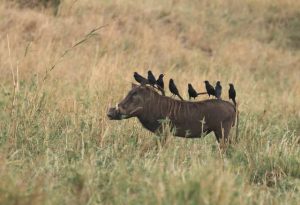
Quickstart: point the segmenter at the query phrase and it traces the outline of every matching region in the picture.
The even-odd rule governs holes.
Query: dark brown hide
[[[143,126],[144,127],[152,132],[159,132],[162,126],[161,123],[165,118],[170,120],[171,127],[176,128],[173,130],[175,136],[191,138],[201,137],[201,135],[209,133],[213,131],[215,134],[218,141],[223,137],[227,139],[231,128],[234,124],[235,118],[235,107],[229,102],[218,99],[213,99],[196,102],[182,101],[177,100],[158,94],[154,89],[147,86],[141,86],[133,85],[132,89],[124,99],[118,104],[116,108],[110,108],[110,109],[107,115],[112,120],[126,119],[133,117],[137,117]]]

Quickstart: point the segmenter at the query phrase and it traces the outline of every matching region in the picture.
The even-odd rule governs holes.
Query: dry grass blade
[[[50,73],[63,59],[69,52],[78,46],[89,40],[89,39],[97,34],[96,32],[105,27],[109,25],[105,25],[98,27],[94,29],[93,29],[80,40],[78,41],[73,45],[69,48],[64,51],[55,62],[49,69],[46,69],[46,72],[44,78],[43,76],[43,81],[45,81],[49,75],[49,71]]]

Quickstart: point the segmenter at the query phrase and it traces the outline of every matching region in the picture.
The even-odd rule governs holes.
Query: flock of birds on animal
[[[164,82],[163,80],[164,74],[160,74],[157,80],[151,70],[150,71],[149,69],[147,79],[136,72],[134,72],[134,79],[139,83],[142,85],[147,85],[147,84],[157,89],[165,96],[164,86]],[[193,88],[192,84],[188,83],[188,89],[189,99],[194,98],[194,99],[200,95],[202,95],[206,94],[210,97],[211,96],[213,96],[218,99],[221,99],[222,91],[222,87],[220,81],[217,81],[217,82],[214,88],[207,80],[205,82],[204,80],[206,91],[206,92],[199,93]],[[169,79],[169,89],[172,94],[172,98],[174,95],[177,96],[182,100],[184,100],[179,93],[178,89],[177,88],[173,79]],[[236,92],[233,84],[231,83],[230,82],[228,93],[229,97],[233,102],[236,106],[236,102],[235,100],[236,96]]]

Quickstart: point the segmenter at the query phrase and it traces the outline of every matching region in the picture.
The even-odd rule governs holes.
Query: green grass
[[[297,204],[300,185],[300,162],[299,137],[295,136],[295,131],[273,123],[277,119],[267,120],[261,126],[256,116],[241,114],[240,135],[240,141],[227,149],[224,154],[220,155],[213,134],[199,140],[186,140],[169,137],[166,143],[162,148],[158,147],[155,136],[143,130],[136,120],[113,122],[106,122],[102,131],[101,124],[105,118],[104,113],[100,116],[98,106],[90,104],[84,100],[79,105],[77,111],[61,114],[58,108],[50,109],[55,103],[51,101],[49,95],[43,93],[37,97],[37,102],[25,103],[26,99],[19,96],[18,101],[23,103],[12,118],[7,117],[1,124],[1,152],[6,158],[1,159],[3,165],[1,173],[1,198],[4,204],[33,203],[67,204],[71,203],[136,204],[146,203],[151,204],[254,204],[263,202],[265,204]],[[95,102],[96,98],[83,95],[82,99]]]
[[[0,46],[0,204],[223,204],[298,204],[300,200],[300,137],[299,50],[297,33],[300,4],[296,1],[264,1],[248,0],[243,3],[236,0],[226,2],[206,1],[173,2],[168,0],[151,2],[119,1],[115,3],[109,1],[84,0],[75,2],[61,1],[56,17],[46,10],[19,9],[16,5],[0,2],[0,33],[3,37]],[[191,82],[197,90],[204,91],[203,80],[208,79],[213,82],[221,80],[224,89],[223,96],[227,100],[228,82],[236,84],[240,113],[239,140],[221,151],[212,134],[200,139],[191,140],[176,138],[169,132],[164,133],[165,142],[160,143],[155,135],[143,129],[137,119],[122,121],[109,121],[106,116],[107,108],[121,100],[131,86],[133,71],[145,73],[150,65],[156,75],[160,72],[166,73],[166,80],[174,78],[182,95],[186,97],[187,83]],[[103,25],[108,25],[95,35],[87,36],[91,30]],[[206,48],[212,48],[212,54],[207,53]],[[87,40],[72,48],[83,39]]]

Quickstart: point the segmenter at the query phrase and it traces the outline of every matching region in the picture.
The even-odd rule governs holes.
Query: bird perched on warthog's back
[[[148,84],[148,80],[136,72],[134,72],[134,77],[136,81],[142,85],[144,85]]]
[[[156,84],[158,88],[159,91],[160,89],[160,93],[161,92],[163,96],[165,96],[164,85],[163,79],[164,75],[165,74],[160,74],[158,80],[157,78]]]
[[[198,94],[191,84],[189,82],[188,87],[188,89],[189,99],[194,98],[195,99],[198,95]]]
[[[151,86],[155,87],[156,83],[156,79],[151,70],[149,70],[148,73],[148,81]]]
[[[162,88],[163,90],[164,88],[164,81],[163,80],[164,74],[160,74],[156,82],[156,84]]]
[[[215,96],[215,90],[213,86],[208,82],[210,81],[205,80],[207,81],[204,81],[207,93],[209,96],[210,98],[210,95]]]
[[[180,95],[178,90],[175,84],[173,79],[170,79],[169,82],[169,88],[170,92],[174,95],[177,95],[183,102],[183,99]]]
[[[229,99],[232,99],[233,102],[236,107],[236,100],[235,102],[236,92],[234,88],[234,86],[231,82],[229,85],[230,87],[228,92],[229,94]]]
[[[220,83],[220,81],[217,81],[215,88],[215,96],[217,99],[221,99],[222,87]]]

